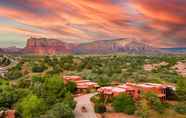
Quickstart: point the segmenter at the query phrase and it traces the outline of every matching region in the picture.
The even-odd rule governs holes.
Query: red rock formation
[[[97,54],[116,53],[120,52],[118,53],[139,54],[166,54],[168,53],[161,50],[150,46],[141,42],[135,41],[131,39],[122,39],[110,40],[94,41],[89,43],[75,44],[66,43],[56,39],[37,38],[31,38],[29,39],[28,39],[26,47],[24,48],[24,52],[27,53],[42,55],[55,54],[73,53],[80,54],[84,53],[85,54]]]
[[[137,41],[130,39],[116,39],[114,40],[108,40],[96,41],[88,43],[80,44],[78,48],[74,50],[74,52],[79,53],[89,53],[87,54],[95,53],[99,53],[103,54],[108,53],[122,53],[120,52],[131,54],[156,54],[167,53],[162,51],[161,50],[150,46],[142,42]]]
[[[24,50],[25,52],[35,54],[41,55],[54,54],[67,53],[71,53],[72,48],[76,45],[75,44],[65,43],[59,40],[55,39],[38,38],[30,38],[29,40],[28,38],[27,44]]]

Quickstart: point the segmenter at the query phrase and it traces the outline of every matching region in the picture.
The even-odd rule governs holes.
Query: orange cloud
[[[122,20],[127,19],[127,14],[125,14],[119,6],[111,4],[111,3],[105,0],[98,1],[86,0],[78,0],[78,2],[75,2],[75,0],[62,0],[64,1],[54,0],[51,2],[50,0],[47,0],[40,2],[41,7],[42,7],[48,10],[52,14],[44,15],[44,16],[33,13],[31,13],[27,11],[23,11],[15,10],[12,8],[7,8],[1,7],[0,10],[0,14],[7,13],[3,15],[24,24],[28,24],[34,27],[42,29],[46,31],[46,36],[49,32],[49,34],[53,33],[55,37],[57,34],[59,37],[60,33],[62,38],[65,35],[70,35],[76,37],[89,39],[93,39],[96,37],[92,36],[91,38],[91,33],[86,33],[90,30],[93,32],[101,31],[97,33],[107,33],[107,35],[111,35],[109,33],[115,32],[118,31],[115,29],[121,30],[120,26],[115,23],[116,22]],[[82,31],[81,25],[84,29],[85,30],[87,31]]]
[[[27,27],[21,28],[16,26],[7,26],[3,29],[10,30],[27,35],[34,35],[42,37],[46,37],[57,38],[65,41],[80,42],[116,38],[127,37],[132,38],[146,42],[153,45],[157,47],[164,47],[168,45],[174,46],[178,45],[174,38],[171,38],[171,34],[176,33],[177,38],[182,35],[185,30],[182,30],[183,25],[186,25],[186,10],[185,6],[186,3],[181,0],[171,0],[166,1],[162,0],[77,0],[44,0],[40,1],[26,0],[28,1],[22,0],[17,1],[11,0],[7,0],[6,5],[7,3],[11,4],[10,6],[2,5],[0,0],[0,12],[1,16],[14,20],[19,23],[26,24],[33,27],[38,30],[34,31]],[[180,1],[185,4],[179,4]]]
[[[161,21],[173,23],[180,24],[186,24],[185,19],[186,21],[186,6],[185,8],[186,3],[182,0],[170,0],[166,1],[162,0],[132,0],[136,8],[142,13],[146,16],[156,20],[160,20]]]

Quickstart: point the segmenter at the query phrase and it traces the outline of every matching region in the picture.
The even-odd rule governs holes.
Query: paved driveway
[[[89,94],[77,97],[74,99],[78,102],[77,103],[74,113],[75,113],[75,118],[97,118],[95,113],[94,110],[94,109],[90,101],[90,98],[95,95],[97,94],[95,93],[91,93],[93,94]],[[82,112],[81,109],[82,106],[85,106],[87,110],[87,112]]]

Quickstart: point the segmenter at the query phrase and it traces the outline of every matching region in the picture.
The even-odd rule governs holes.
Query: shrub
[[[45,77],[37,76],[33,76],[32,78],[32,82],[39,82],[43,83],[45,81]]]
[[[45,111],[46,107],[45,103],[44,103],[43,99],[39,98],[36,96],[32,94],[31,94],[27,96],[26,97],[19,101],[16,107],[16,109],[20,115],[24,118],[29,118],[38,117],[41,113]]]
[[[21,88],[29,88],[31,84],[31,81],[27,79],[23,78],[24,79],[19,79],[17,82],[16,87]]]
[[[134,114],[134,113],[136,109],[135,103],[132,98],[133,97],[131,97],[126,94],[122,94],[118,96],[113,99],[113,101],[112,105],[115,111],[119,112],[123,112],[129,114]]]
[[[32,68],[32,72],[40,73],[47,69],[47,67],[46,66],[42,64],[43,65],[35,64]]]
[[[178,99],[182,101],[186,101],[186,79],[180,78],[177,82],[176,89],[176,93],[178,97]]]
[[[11,80],[14,80],[19,78],[23,76],[22,75],[21,71],[16,69],[13,69],[9,71],[6,75],[7,78]]]
[[[63,71],[60,65],[58,64],[56,65],[54,65],[52,71],[50,71],[51,74],[55,74],[59,73]]]
[[[106,112],[106,106],[102,103],[96,103],[94,107],[96,113],[102,113]]]
[[[15,90],[11,88],[7,87],[5,88],[0,88],[0,109],[2,107],[9,108],[15,103],[17,102],[18,97]]]
[[[96,113],[102,113],[106,112],[106,107],[104,101],[105,103],[104,99],[101,98],[99,94],[96,95],[92,97],[91,96],[91,101],[95,104],[94,108]]]
[[[65,95],[65,98],[63,99],[63,103],[67,104],[70,108],[75,109],[76,105],[76,101],[74,101],[74,99],[71,93],[67,92]]]
[[[60,80],[58,75],[53,75],[52,77],[46,78],[45,79],[43,83],[42,84],[38,82],[36,82],[32,85],[34,89],[34,93],[40,97],[41,97],[47,102],[45,103],[51,104],[49,105],[56,103],[54,102],[62,100],[65,94],[65,88],[64,84],[62,80]]]
[[[186,116],[186,102],[182,103],[180,103],[175,106],[175,111],[181,114],[185,114]]]
[[[165,110],[166,107],[162,104],[159,98],[153,93],[147,93],[145,96],[146,98],[150,103],[153,109],[161,113]]]
[[[17,70],[21,70],[22,68],[22,64],[18,63],[20,64],[17,64],[14,68]]]
[[[66,104],[62,102],[63,103],[58,103],[53,106],[52,107],[51,109],[46,112],[43,116],[40,117],[43,118],[74,118],[73,110]]]
[[[98,94],[96,95],[92,97],[91,96],[91,100],[94,104],[95,103],[101,102],[100,98],[101,100],[100,95],[101,94]]]
[[[148,118],[149,114],[149,108],[150,110],[148,103],[148,101],[146,99],[142,98],[138,103],[137,107],[137,111],[136,114],[140,116],[142,118]]]
[[[72,81],[69,81],[66,86],[67,91],[69,91],[73,93],[74,91],[75,93],[76,87],[76,83]]]
[[[98,85],[103,86],[107,86],[111,85],[111,81],[109,76],[105,74],[100,74],[102,75],[99,75],[97,80],[99,81],[97,81]]]

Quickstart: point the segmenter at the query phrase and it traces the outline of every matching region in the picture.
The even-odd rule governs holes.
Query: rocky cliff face
[[[117,53],[123,53],[121,52],[132,54],[155,54],[166,53],[161,50],[150,46],[143,43],[144,42],[135,41],[131,39],[122,39],[108,40],[96,41],[88,43],[76,44],[74,44],[66,43],[56,39],[37,38],[31,38],[29,39],[28,39],[26,47],[24,48],[24,52],[27,53],[42,55],[46,54],[62,54],[66,53],[77,54],[98,54]]]
[[[71,53],[71,51],[75,45],[76,44],[73,44],[65,43],[59,40],[55,39],[38,38],[31,38],[29,39],[28,39],[26,47],[24,48],[24,52],[29,53],[42,55],[47,54],[52,54],[67,53]]]
[[[74,52],[79,53],[90,53],[88,54],[95,53],[111,53],[122,52],[132,54],[132,53],[137,54],[154,54],[163,53],[162,51],[156,48],[150,46],[138,41],[135,41],[131,39],[118,39],[114,40],[109,40],[101,41],[97,41],[90,43],[80,44],[78,48],[74,50]]]

